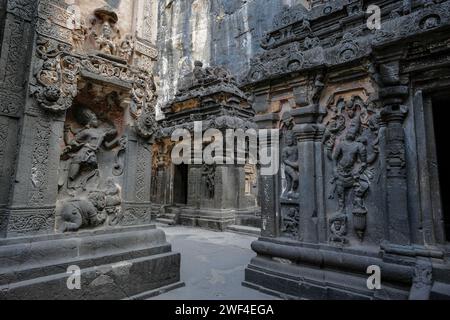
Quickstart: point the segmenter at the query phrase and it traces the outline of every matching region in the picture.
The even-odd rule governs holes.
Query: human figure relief
[[[203,175],[205,178],[207,195],[209,199],[213,199],[215,194],[215,177],[216,169],[214,165],[204,165],[203,168]]]
[[[283,218],[283,223],[282,232],[294,238],[297,238],[299,234],[299,210],[296,208],[292,208],[292,207],[288,209],[286,214]]]
[[[134,40],[132,35],[126,35],[124,40],[121,43],[118,50],[119,54],[119,56],[128,62],[130,62],[130,60],[133,54],[134,48]]]
[[[68,189],[85,188],[87,181],[97,174],[98,165],[97,154],[101,148],[112,149],[118,144],[117,131],[114,127],[101,127],[97,117],[90,109],[83,108],[76,113],[78,122],[85,127],[75,133],[68,124],[65,126],[64,135],[64,139],[66,146],[62,154],[62,160],[70,160],[68,175]],[[83,172],[87,175],[77,183],[76,181]],[[73,133],[73,139],[70,138],[70,133]]]
[[[285,140],[286,144],[283,148],[282,153],[282,159],[284,166],[284,171],[287,185],[282,197],[291,198],[298,198],[299,169],[298,160],[298,151],[297,146],[295,143],[293,132],[287,131]]]
[[[106,200],[105,193],[96,191],[97,192],[90,192],[87,198],[75,199],[63,202],[59,210],[59,217],[61,221],[59,228],[61,232],[77,231],[81,228],[93,227],[92,228],[100,226],[104,224],[107,218],[105,212]]]
[[[338,245],[342,245],[346,244],[348,240],[346,239],[347,231],[347,215],[338,213],[338,214],[334,215],[329,221],[330,233],[329,241],[333,243]]]
[[[116,54],[117,48],[116,49],[115,37],[114,32],[109,22],[104,22],[102,26],[100,35],[97,36],[95,40],[98,48],[101,52],[112,55]]]
[[[367,167],[367,150],[363,143],[356,140],[356,137],[359,131],[360,125],[359,119],[357,118],[352,123],[346,134],[344,139],[337,145],[333,154],[333,159],[335,162],[335,169],[333,182],[335,185],[335,193],[337,194],[340,212],[346,215],[346,194],[349,189],[354,189],[354,198],[353,203],[356,208],[361,210],[365,210],[363,202],[364,195],[368,188],[368,183],[365,183],[361,178]],[[330,198],[334,197],[333,193]]]

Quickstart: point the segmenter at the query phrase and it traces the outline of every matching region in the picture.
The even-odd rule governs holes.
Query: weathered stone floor
[[[159,224],[158,226],[166,232],[167,238],[173,247],[173,252],[181,252],[181,280],[185,282],[185,287],[180,288],[163,294],[151,299],[164,300],[176,300],[180,299],[195,300],[270,300],[276,298],[242,286],[241,284],[244,279],[244,271],[251,258],[255,255],[249,246],[256,237],[228,232],[217,232],[196,228],[178,226],[174,227]]]

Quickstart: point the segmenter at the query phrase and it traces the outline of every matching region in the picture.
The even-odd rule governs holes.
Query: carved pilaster
[[[301,240],[310,243],[317,243],[325,237],[324,227],[326,223],[325,213],[322,205],[323,187],[323,174],[322,169],[323,165],[322,146],[321,142],[325,127],[321,124],[325,111],[320,108],[318,102],[323,86],[321,80],[322,76],[317,76],[315,80],[310,80],[309,87],[297,88],[294,92],[298,108],[291,111],[294,124],[293,131],[297,139],[299,174],[299,186],[300,228]],[[318,232],[320,228],[323,232]]]
[[[400,60],[397,59],[392,61],[384,62],[380,65],[380,78],[382,86],[380,90],[380,96],[383,107],[381,114],[382,120],[385,124],[385,142],[386,184],[386,192],[388,220],[389,241],[395,244],[409,245],[410,241],[410,227],[407,204],[407,199],[408,195],[406,173],[405,140],[405,135],[403,124],[407,114],[407,107],[402,104],[408,96],[408,86],[401,84],[400,73]]]
[[[261,236],[266,237],[275,237],[279,235],[279,228],[280,208],[278,204],[278,197],[280,190],[278,175],[263,175],[261,174],[259,178],[259,195],[261,210]],[[274,114],[268,114],[264,115],[256,115],[254,120],[260,129],[275,129],[278,122],[278,115]],[[262,145],[267,146],[267,150],[260,150],[263,152],[270,152],[272,144],[271,135],[269,134],[265,136],[261,135],[259,138],[259,144]]]
[[[150,193],[152,177],[152,172],[151,168],[152,160],[152,148],[149,143],[130,133],[128,135],[129,139],[127,145],[125,160],[127,165],[124,171],[123,208],[124,216],[121,225],[137,225],[150,223],[151,219],[150,200]]]

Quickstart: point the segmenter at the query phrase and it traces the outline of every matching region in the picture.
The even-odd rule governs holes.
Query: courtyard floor
[[[158,227],[165,231],[168,240],[172,245],[173,251],[181,253],[181,280],[185,283],[184,287],[167,292],[151,299],[154,300],[177,300],[181,299],[190,300],[271,300],[276,298],[242,286],[245,268],[255,254],[249,246],[256,237],[228,232],[217,232],[196,228],[180,226],[169,227],[158,223]]]

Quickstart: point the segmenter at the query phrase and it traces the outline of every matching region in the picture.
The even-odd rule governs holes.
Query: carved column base
[[[401,260],[390,259],[382,257],[375,252],[371,254],[364,254],[360,251],[344,248],[337,251],[335,247],[320,245],[300,245],[295,241],[284,239],[275,239],[261,238],[252,244],[252,249],[258,254],[246,268],[244,285],[282,298],[305,299],[331,300],[340,299],[346,300],[351,299],[403,300],[408,299],[413,280],[413,264],[411,259],[411,265],[404,265],[405,259]],[[380,266],[382,273],[382,290],[370,290],[367,286],[367,268],[372,265]]]

